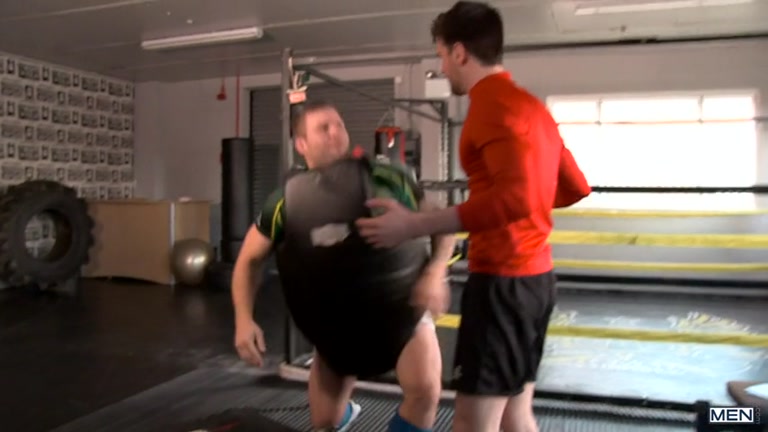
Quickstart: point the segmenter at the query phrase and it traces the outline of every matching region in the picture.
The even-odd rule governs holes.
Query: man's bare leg
[[[535,386],[535,382],[525,383],[523,392],[508,399],[504,412],[501,424],[503,432],[538,432],[538,427],[533,410],[533,399]]]
[[[425,318],[416,328],[413,336],[404,349],[399,358],[396,368],[397,377],[403,392],[403,401],[398,410],[399,418],[395,417],[390,425],[390,431],[431,431],[437,414],[441,391],[442,369],[442,357],[434,323],[429,319]]]
[[[507,402],[509,398],[504,396],[480,396],[457,393],[454,405],[455,409],[453,423],[453,432],[498,432],[500,428],[501,422]]]
[[[310,370],[309,385],[309,400],[312,429],[319,430],[329,430],[350,422],[350,416],[358,414],[351,412],[353,407],[350,403],[351,395],[354,389],[355,377],[341,377],[327,366],[320,355],[315,352]]]

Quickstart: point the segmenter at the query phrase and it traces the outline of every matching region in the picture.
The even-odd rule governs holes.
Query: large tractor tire
[[[88,262],[90,249],[93,244],[93,221],[88,212],[87,205],[83,199],[78,198],[75,190],[57,182],[44,180],[34,180],[10,187],[8,191],[0,200],[0,277],[13,286],[34,284],[45,285],[62,283],[79,276],[81,267]],[[53,221],[56,237],[51,250],[46,256],[36,257],[27,249],[26,228],[32,218],[42,214],[49,215]]]

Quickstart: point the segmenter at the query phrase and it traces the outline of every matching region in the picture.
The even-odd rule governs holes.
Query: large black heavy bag
[[[355,222],[358,218],[371,216],[371,209],[365,205],[366,200],[377,195],[380,187],[373,182],[371,166],[369,160],[349,158],[339,161],[325,168],[294,173],[286,180],[284,188],[285,201],[284,238],[277,247],[276,257],[281,283],[289,309],[297,325],[311,341],[313,331],[323,324],[328,329],[335,317],[342,316],[349,327],[364,326],[366,321],[382,319],[399,319],[395,316],[385,317],[378,316],[381,311],[401,311],[408,306],[412,291],[429,257],[429,247],[426,239],[411,240],[393,248],[381,249],[370,246],[357,232]],[[418,311],[412,310],[413,318],[418,320]]]
[[[222,226],[221,251],[222,261],[229,263],[234,263],[238,257],[242,243],[254,220],[253,202],[254,194],[252,176],[253,178],[253,141],[247,138],[228,138],[222,140],[222,199],[221,208]]]

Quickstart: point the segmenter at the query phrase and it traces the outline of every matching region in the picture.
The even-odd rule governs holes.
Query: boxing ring
[[[754,227],[762,227],[768,216],[764,211],[714,212],[657,212],[572,209],[558,212],[556,226],[563,226],[551,236],[559,279],[560,301],[551,321],[536,394],[540,415],[545,417],[552,402],[577,417],[600,412],[609,417],[632,418],[646,422],[658,422],[658,430],[685,424],[698,430],[718,430],[707,422],[708,407],[732,405],[766,407],[766,402],[744,396],[745,384],[768,381],[768,327],[764,257],[768,236],[748,233]],[[436,321],[445,371],[443,399],[450,400],[455,396],[450,389],[450,371],[461,312],[458,303],[466,273],[465,261],[459,259],[452,268],[454,302],[449,312]],[[308,378],[312,348],[289,323],[290,346],[280,372],[284,379],[305,382]],[[359,384],[359,389],[392,395],[400,394],[393,374]],[[728,255],[730,262],[703,262],[704,253]],[[607,245],[604,255],[588,260],[581,258]],[[702,225],[721,229],[717,234],[697,233]],[[601,227],[601,231],[577,230],[580,222],[588,227]],[[692,257],[686,262],[671,253]],[[644,224],[643,232],[637,232],[638,225]],[[734,390],[741,384],[741,396]]]
[[[717,430],[707,421],[708,407],[746,403],[734,394],[728,380],[750,383],[768,380],[768,324],[763,314],[768,305],[768,239],[768,210],[759,207],[734,210],[675,210],[587,208],[556,209],[554,215],[556,229],[550,237],[561,294],[568,299],[561,302],[550,324],[546,354],[536,397],[540,404],[572,403],[575,414],[602,411],[656,420],[684,421],[700,430]],[[441,124],[439,179],[421,181],[422,186],[453,204],[466,198],[466,181],[455,179],[453,126],[462,123],[442,116],[436,117],[395,100],[385,101],[367,94],[309,65],[295,64],[289,49],[283,52],[283,120],[283,167],[293,166],[293,158],[289,122],[292,106],[311,93],[311,86],[301,85],[310,76]],[[593,193],[610,201],[611,196],[634,194],[672,194],[677,197],[740,194],[758,201],[768,190],[765,186],[741,188],[622,188],[594,186]],[[288,321],[285,362],[280,368],[283,379],[306,382],[312,349]],[[437,320],[445,369],[451,370],[452,348],[461,313],[455,300],[451,311]],[[462,281],[466,278],[465,248],[459,247],[451,273],[454,298],[460,297]],[[400,394],[392,375],[359,384],[359,388],[384,394]],[[454,397],[446,374],[444,399]],[[614,386],[597,386],[597,382],[612,381]],[[674,391],[674,387],[685,387],[688,391]],[[459,235],[460,242],[467,242],[466,235]]]

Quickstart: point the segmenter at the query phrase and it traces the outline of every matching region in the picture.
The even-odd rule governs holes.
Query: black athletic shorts
[[[314,347],[316,352],[333,371],[341,376],[355,376],[360,379],[373,378],[387,373],[394,369],[404,348],[411,339],[423,315],[406,301],[400,302],[383,302],[375,306],[356,310],[352,306],[330,305],[294,315],[294,320],[299,329]]]
[[[473,395],[500,396],[513,396],[521,393],[526,383],[535,381],[543,353],[548,323],[556,301],[556,277],[553,272],[527,277],[511,278],[471,273],[461,296],[461,319],[455,351],[453,388],[461,393]]]

